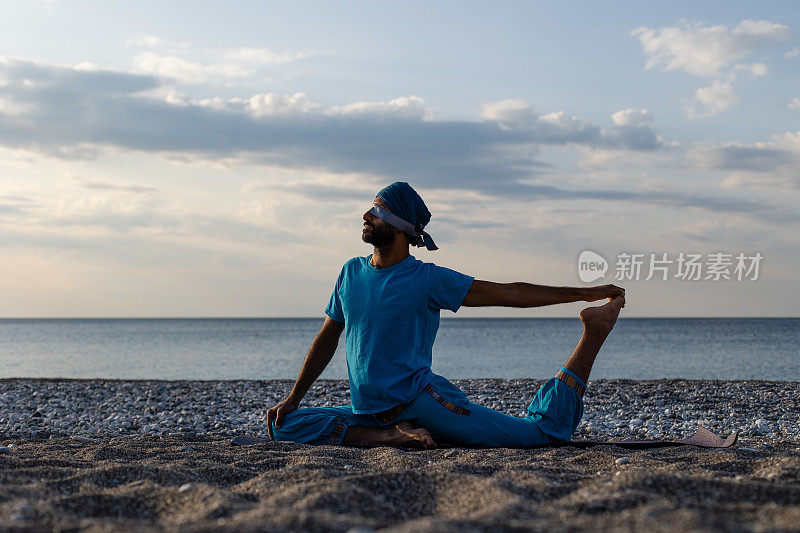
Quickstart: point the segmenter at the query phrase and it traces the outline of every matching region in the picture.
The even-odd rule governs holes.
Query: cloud
[[[790,109],[800,109],[800,98],[795,98],[786,106]]]
[[[775,202],[699,193],[655,188],[639,190],[630,187],[622,189],[606,189],[586,187],[579,189],[567,189],[555,186],[535,184],[514,187],[512,196],[514,200],[528,202],[543,200],[571,201],[590,200],[616,202],[629,202],[635,205],[657,205],[676,208],[693,208],[751,218],[761,222],[782,223],[800,221],[800,213]],[[309,182],[295,182],[284,184],[252,184],[246,188],[247,192],[272,191],[288,192],[317,201],[361,201],[375,193],[377,184],[367,188],[360,186],[333,186]],[[505,196],[502,187],[500,191],[482,191],[489,196]]]
[[[734,198],[702,197],[682,192],[593,189],[571,190],[535,182],[545,165],[537,159],[540,147],[546,145],[652,152],[665,146],[652,129],[653,119],[648,110],[624,109],[613,114],[613,126],[607,130],[561,111],[540,115],[521,100],[508,100],[485,105],[479,121],[431,120],[419,112],[425,104],[418,96],[370,105],[358,104],[325,109],[312,103],[302,92],[290,96],[262,95],[249,99],[211,99],[201,104],[185,97],[173,101],[153,96],[153,90],[164,86],[157,77],[100,70],[86,71],[68,67],[10,60],[0,63],[0,75],[6,82],[0,89],[0,95],[31,105],[23,115],[0,115],[0,144],[63,157],[87,155],[106,146],[140,152],[213,160],[236,158],[256,164],[343,175],[358,175],[369,181],[370,191],[378,181],[409,176],[423,188],[465,190],[503,198],[571,200],[576,199],[642,202],[751,214],[770,218],[794,216],[773,206]],[[310,195],[317,185],[286,184],[282,191]],[[345,190],[325,190],[322,194],[352,197]]]
[[[164,46],[169,43],[165,40],[155,36],[143,34],[139,34],[129,38],[125,42],[126,46],[141,47],[147,47],[152,48]]]
[[[500,124],[504,127],[517,126],[523,126],[535,123],[538,118],[532,107],[527,104],[524,100],[518,99],[508,99],[506,100],[485,104],[482,106],[481,119],[493,122]]]
[[[496,124],[502,131],[519,132],[533,136],[540,142],[556,144],[571,143],[594,143],[599,141],[603,135],[600,127],[589,122],[568,114],[563,111],[558,111],[542,115],[537,114],[533,108],[520,99],[509,99],[483,105],[480,117],[486,123]]]
[[[0,99],[0,113],[7,114],[9,114],[13,112],[12,105],[10,102],[7,102],[2,99]]]
[[[523,132],[533,136],[541,143],[558,144],[574,143],[599,148],[611,148],[631,150],[654,150],[663,146],[652,128],[652,118],[647,110],[624,110],[616,113],[611,117],[615,125],[612,130],[606,131],[587,121],[560,111],[539,115],[523,101],[518,99],[511,99],[487,104],[482,107],[481,117],[484,122],[496,123],[502,130]]]
[[[539,145],[573,143],[630,149],[654,149],[658,147],[648,126],[617,125],[609,133],[584,120],[559,111],[538,116],[525,104],[512,110],[504,103],[486,106],[482,121],[446,121],[428,120],[422,98],[412,96],[381,103],[359,103],[322,109],[300,92],[290,96],[263,94],[246,99],[209,99],[197,101],[172,95],[162,99],[152,96],[153,90],[164,86],[158,77],[105,71],[81,71],[74,68],[10,60],[0,65],[0,75],[9,82],[0,89],[0,98],[8,97],[31,107],[22,115],[0,116],[0,142],[6,146],[26,148],[62,157],[94,156],[91,150],[107,145],[135,151],[192,155],[213,159],[243,156],[255,163],[301,168],[321,168],[336,172],[354,172],[384,176],[415,174],[440,186],[491,189],[516,186],[521,179],[530,178],[541,165],[536,159]],[[643,139],[632,138],[635,129]]]
[[[129,46],[152,49],[137,55],[133,60],[133,67],[136,72],[153,75],[185,85],[194,85],[204,83],[229,83],[230,79],[242,80],[252,78],[261,82],[271,67],[290,63],[313,56],[312,52],[278,52],[265,47],[243,47],[222,49],[193,47],[187,43],[174,43],[152,35],[139,35],[128,39],[125,43]]]
[[[769,146],[764,144],[756,145],[748,145],[734,144],[715,148],[709,153],[708,166],[712,168],[727,170],[746,170],[756,172],[774,172],[780,167],[792,161],[793,155],[790,151]]]
[[[260,65],[273,64],[283,64],[310,57],[312,53],[303,51],[291,53],[279,53],[267,48],[261,47],[257,48],[251,47],[243,47],[226,50],[223,54],[227,61],[239,63]]]
[[[406,118],[415,118],[424,119],[431,116],[431,111],[426,107],[422,98],[412,95],[412,96],[399,98],[386,102],[359,102],[347,104],[343,106],[334,106],[327,110],[325,114],[332,115],[351,115],[392,116]]]
[[[793,49],[783,54],[783,57],[789,59],[795,58],[799,56],[800,56],[800,47],[794,47]]]
[[[295,180],[279,183],[249,183],[242,188],[242,193],[274,192],[289,193],[305,199],[311,199],[318,202],[333,202],[340,203],[344,201],[350,201],[363,203],[376,193],[379,185],[361,182],[357,184],[353,183],[344,185],[317,181],[300,181]]]
[[[690,102],[685,108],[687,116],[691,118],[697,116],[695,104],[700,104],[706,107],[707,111],[704,116],[713,115],[739,102],[739,98],[733,91],[731,83],[715,80],[710,86],[697,88],[695,92],[694,97],[694,101]]]
[[[243,78],[254,75],[254,70],[232,63],[212,64],[208,65],[197,62],[189,61],[173,55],[159,55],[151,52],[147,52],[134,57],[134,67],[137,71],[170,79],[186,84],[195,84],[207,81],[214,78]]]
[[[720,112],[736,104],[739,100],[731,85],[742,73],[754,78],[766,76],[770,68],[764,63],[746,63],[741,61],[764,46],[789,39],[792,35],[788,26],[763,20],[758,21],[744,20],[730,31],[725,25],[705,26],[700,23],[683,23],[679,26],[656,29],[640,27],[630,33],[639,40],[647,56],[646,69],[661,67],[662,71],[683,71],[696,76],[713,76],[717,78],[710,85],[696,89],[692,98],[683,106],[688,117],[709,116]]]
[[[320,106],[311,101],[305,93],[297,93],[290,95],[283,95],[275,93],[260,93],[247,98],[192,98],[184,94],[171,90],[164,92],[164,101],[169,104],[186,107],[192,106],[230,113],[248,114],[254,117],[285,116],[310,112]]]
[[[723,188],[730,189],[761,186],[795,189],[800,188],[800,175],[797,171],[800,166],[800,131],[775,136],[771,141],[751,144],[731,143],[719,146],[706,146],[696,147],[687,154],[688,159],[699,168],[721,170],[733,172],[722,183]]]
[[[543,142],[559,144],[564,143],[590,143],[602,140],[602,130],[597,126],[587,121],[568,114],[562,110],[541,115],[533,125],[531,129]]]
[[[754,63],[752,64],[742,63],[734,66],[728,74],[728,79],[733,82],[737,77],[739,73],[744,73],[754,78],[766,76],[769,72],[769,68],[763,63]]]
[[[211,214],[197,207],[177,202],[166,203],[163,198],[145,194],[123,196],[105,193],[109,191],[130,192],[124,187],[84,187],[95,192],[63,193],[56,199],[41,198],[38,203],[5,201],[0,197],[0,215],[4,211],[3,206],[9,206],[5,214],[20,215],[14,218],[0,219],[0,233],[15,237],[4,242],[0,237],[0,244],[28,244],[38,246],[65,248],[95,248],[100,252],[110,239],[116,237],[132,238],[138,241],[183,244],[220,250],[229,249],[239,244],[251,245],[255,243],[285,243],[297,241],[305,229],[279,228],[271,221],[261,221],[246,215],[239,208],[232,214]]]
[[[613,114],[612,117],[613,122],[618,126],[623,127],[643,127],[652,125],[654,119],[648,110],[625,109],[627,110],[621,110]]]
[[[615,125],[615,129],[603,135],[606,140],[605,147],[610,148],[626,147],[633,150],[644,151],[653,151],[666,145],[656,134],[653,128],[653,118],[650,112],[644,109],[637,110],[632,108],[618,111],[611,116]]]
[[[638,38],[648,56],[646,69],[661,67],[663,71],[681,70],[697,76],[715,76],[730,65],[743,59],[756,50],[765,45],[790,39],[791,33],[788,26],[763,20],[759,21],[744,20],[730,31],[725,25],[705,26],[699,23],[685,23],[676,27],[652,29],[643,26],[632,31],[631,35]]]
[[[223,57],[219,60],[190,60],[174,55],[167,55],[150,52],[145,52],[136,56],[133,61],[134,69],[141,73],[150,74],[169,79],[185,84],[198,84],[211,81],[218,81],[230,78],[246,78],[253,77],[259,74],[264,66],[283,64],[307,57],[310,53],[279,54],[267,49],[241,48],[222,52]]]
[[[714,219],[706,219],[682,224],[671,228],[665,229],[661,234],[667,237],[676,237],[680,239],[687,239],[693,243],[714,245],[718,249],[723,245],[728,246],[751,247],[764,247],[766,239],[763,230],[756,228],[746,221],[738,221]]]
[[[253,96],[247,100],[249,110],[255,117],[260,117],[301,113],[306,113],[320,106],[310,101],[304,93],[296,93],[292,95],[279,95],[275,93],[269,93],[265,94],[258,94]]]
[[[116,71],[92,66],[85,62],[72,66],[46,65],[29,61],[16,60],[0,55],[0,90],[10,94],[28,95],[35,99],[56,94],[71,97],[78,96],[133,94],[148,90],[158,86],[162,83],[154,77]]]
[[[569,190],[546,186],[532,186],[531,198],[540,197],[555,199],[577,199],[633,202],[638,205],[658,205],[681,208],[698,208],[728,214],[736,214],[774,223],[796,222],[800,221],[800,213],[776,203],[752,199],[745,199],[705,194],[687,193],[682,191],[660,190],[615,190],[593,189]]]
[[[14,215],[24,213],[35,207],[35,204],[26,199],[20,200],[16,197],[4,196],[0,198],[0,221],[3,220],[2,215]]]
[[[158,188],[151,186],[136,184],[118,184],[107,182],[92,180],[84,180],[80,178],[75,178],[83,188],[89,189],[127,192],[136,193],[146,193],[159,192]]]

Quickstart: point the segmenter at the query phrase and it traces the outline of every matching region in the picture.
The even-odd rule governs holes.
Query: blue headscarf
[[[409,235],[411,244],[418,246],[425,246],[429,251],[438,249],[429,235],[423,229],[431,219],[431,214],[419,194],[406,182],[395,182],[381,189],[377,194],[392,213],[405,221],[414,228],[410,231],[405,228],[399,228]]]

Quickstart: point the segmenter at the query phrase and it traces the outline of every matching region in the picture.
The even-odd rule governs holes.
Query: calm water
[[[322,323],[320,319],[0,319],[0,378],[23,377],[150,379],[249,379],[294,378],[311,341]],[[656,379],[660,378],[800,380],[800,318],[747,319],[735,318],[666,318],[650,319],[622,318],[602,349],[592,373],[593,378]],[[463,319],[443,318],[434,350],[433,370],[451,378],[500,377],[548,378],[570,355],[581,333],[581,323],[575,318]],[[347,378],[343,342],[322,378]]]

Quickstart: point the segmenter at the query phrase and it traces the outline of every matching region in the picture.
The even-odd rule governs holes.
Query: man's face
[[[364,224],[362,232],[362,240],[378,248],[392,244],[396,237],[396,229],[392,226],[367,211],[363,216]],[[380,197],[376,197],[373,203],[385,209],[388,209]]]

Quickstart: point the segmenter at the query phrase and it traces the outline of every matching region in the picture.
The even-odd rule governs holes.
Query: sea
[[[78,378],[187,380],[295,379],[304,357],[322,322],[320,318],[158,318],[154,319],[0,319],[0,378]],[[800,381],[800,318],[620,318],[597,358],[590,379],[609,378],[634,379],[699,379]],[[577,318],[443,318],[433,350],[433,371],[449,378],[546,378],[553,375],[573,351],[583,329]],[[336,379],[348,378],[343,337],[336,354],[321,378]]]

